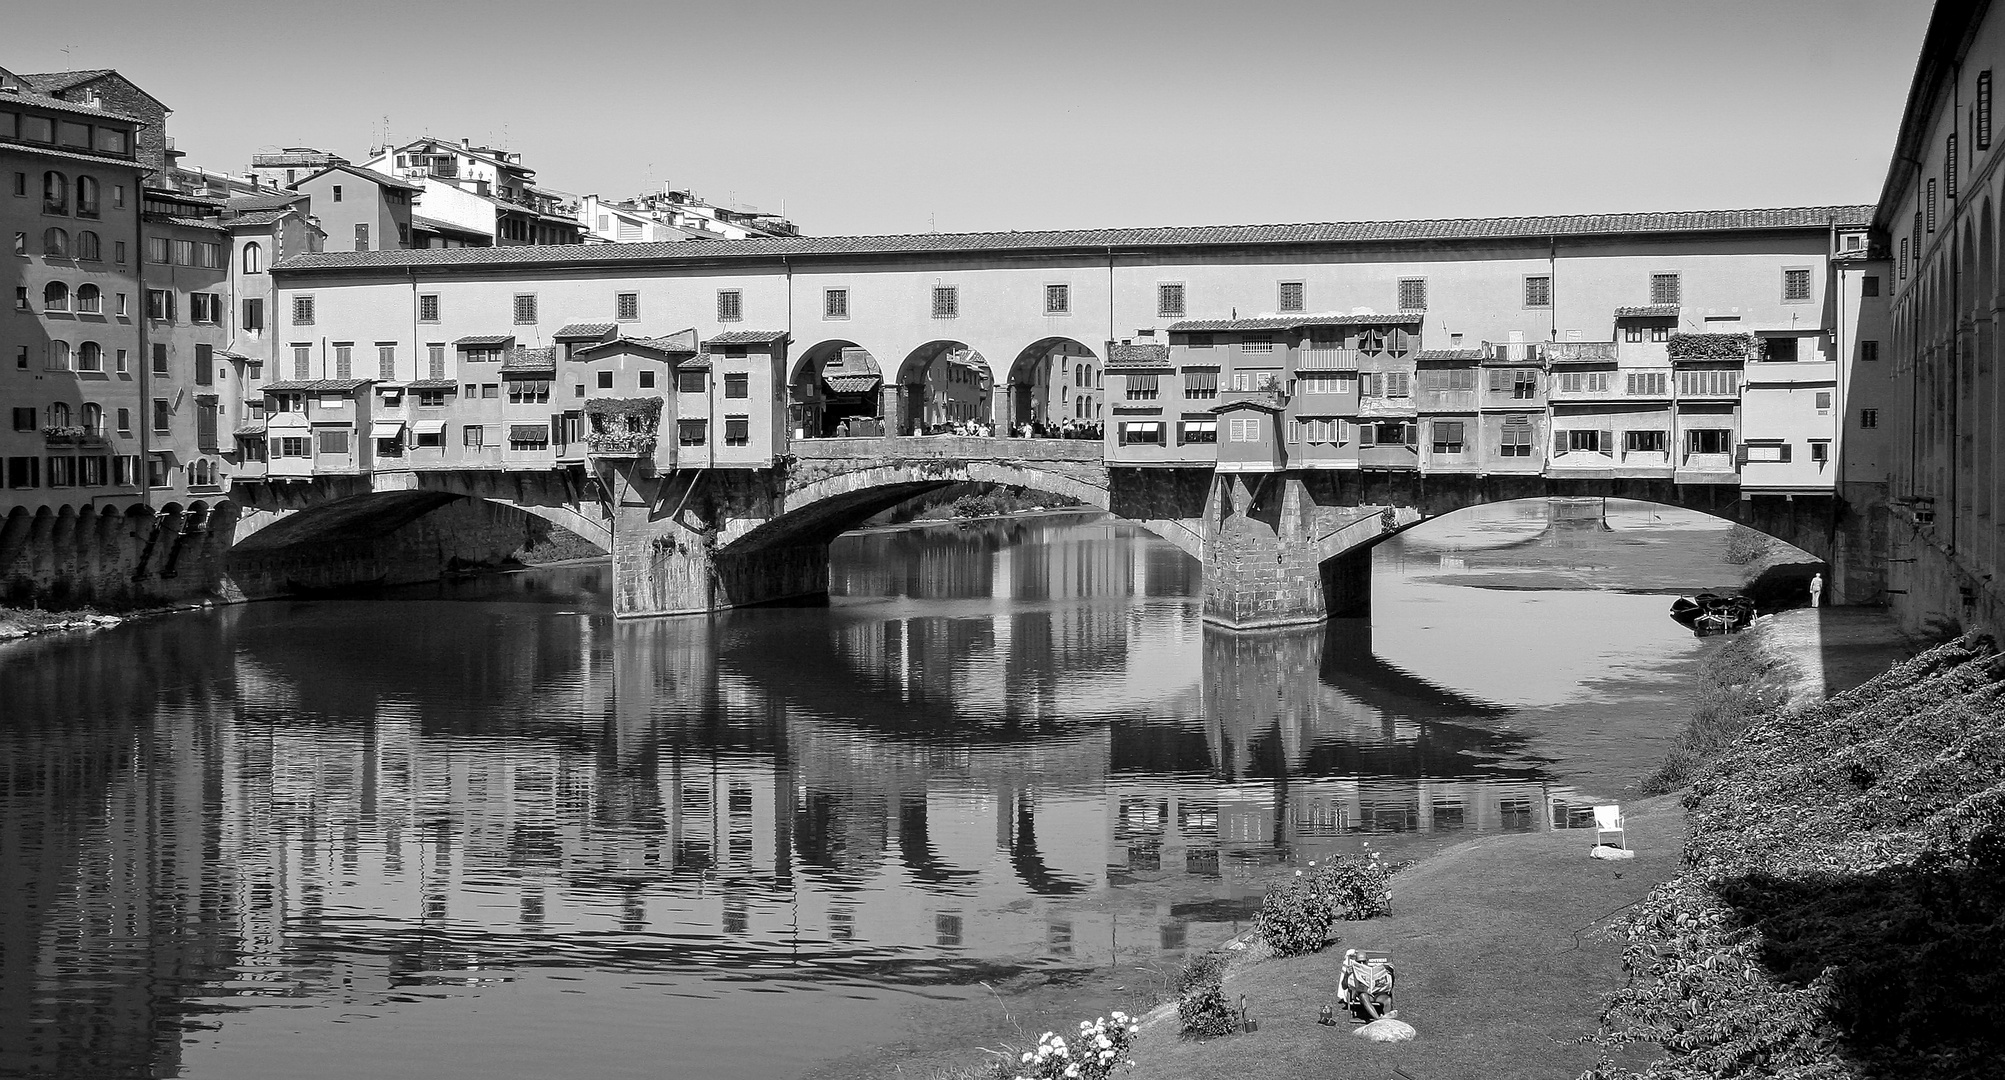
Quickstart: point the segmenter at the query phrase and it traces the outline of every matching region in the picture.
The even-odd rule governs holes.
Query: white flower
[[[1069,1065],[1065,1071],[1065,1076],[1071,1078],[1075,1078],[1079,1076],[1079,1070],[1077,1065]]]
[[[1021,1057],[1021,1061],[1024,1063],[1030,1063],[1033,1059],[1034,1055],[1029,1052],[1024,1052]]]

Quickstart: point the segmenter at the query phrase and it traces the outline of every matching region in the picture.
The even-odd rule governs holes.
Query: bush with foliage
[[[1319,864],[1311,861],[1306,872],[1300,870],[1267,891],[1254,924],[1255,930],[1279,956],[1305,955],[1324,947],[1337,920],[1360,920],[1390,913],[1389,869],[1375,850],[1366,854],[1338,856]]]
[[[1044,1033],[1035,1050],[1022,1053],[1015,1080],[1104,1080],[1121,1066],[1134,1064],[1125,1054],[1139,1028],[1127,1014],[1115,1010],[1110,1016],[1080,1022],[1076,1040],[1070,1043],[1055,1032]]]
[[[1603,1062],[1590,1077],[1973,1077],[1993,1075],[2005,1054],[2005,804],[2005,668],[1988,639],[1968,636],[1915,658],[1828,702],[1760,718],[1698,771],[1687,800],[1690,829],[1683,872],[1648,895],[1620,928],[1631,983],[1614,995],[1603,1014],[1604,1041],[1656,1041],[1667,1055],[1634,1075]]]
[[[1668,340],[1668,356],[1674,360],[1721,360],[1764,359],[1766,353],[1764,340],[1752,334],[1738,333],[1686,333],[1671,335]]]
[[[1233,1033],[1239,1018],[1224,996],[1222,982],[1227,958],[1215,951],[1197,954],[1187,959],[1180,976],[1178,1000],[1178,1010],[1181,1033],[1198,1039]]]

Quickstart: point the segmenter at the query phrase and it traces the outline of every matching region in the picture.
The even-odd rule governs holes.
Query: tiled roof
[[[255,227],[268,225],[283,219],[293,212],[289,209],[276,209],[237,213],[223,220],[224,227]]]
[[[101,165],[127,168],[142,172],[150,171],[150,167],[143,163],[121,158],[63,150],[32,144],[12,142],[5,144],[8,152],[22,152],[61,159]],[[0,95],[0,103],[4,103],[7,99]]]
[[[423,192],[423,186],[411,183],[383,173],[379,173],[350,164],[328,164],[315,172],[287,186],[296,190],[300,185],[331,172],[343,172],[387,188],[401,189],[412,192]]]
[[[1169,349],[1166,345],[1149,343],[1117,343],[1111,347],[1104,368],[1111,369],[1127,366],[1163,366],[1169,364]]]
[[[602,339],[613,333],[618,328],[616,323],[573,323],[563,327],[553,334],[553,340],[571,340]]]
[[[788,337],[787,331],[777,330],[738,330],[723,333],[707,340],[709,345],[732,344],[761,344],[779,341]]]
[[[72,71],[18,75],[20,79],[41,93],[56,94],[106,76],[118,76],[134,90],[167,110],[165,103],[123,77],[114,69],[87,69]]]
[[[228,197],[225,204],[229,210],[243,212],[280,209],[289,207],[307,198],[303,193],[294,192],[265,195],[239,195]]]
[[[664,352],[694,354],[697,350],[686,344],[675,335],[628,339],[638,344]]]
[[[409,382],[408,387],[412,391],[433,390],[455,390],[458,385],[453,379],[422,379]]]
[[[500,370],[504,372],[543,372],[554,373],[556,369],[556,349],[552,346],[528,348],[518,346],[503,362]]]
[[[362,379],[325,379],[323,380],[283,381],[266,384],[262,389],[267,392],[319,392],[330,391],[349,392],[369,385],[372,380]]]
[[[1678,304],[1663,304],[1659,305],[1620,307],[1615,310],[1615,318],[1674,318],[1679,316],[1681,309]]]
[[[1479,361],[1487,355],[1484,349],[1442,349],[1440,350],[1423,350],[1416,354],[1416,361]]]
[[[298,150],[296,151],[254,155],[253,168],[299,166],[321,167],[342,160],[339,155],[331,152],[318,150]]]
[[[694,370],[709,370],[711,366],[709,353],[697,353],[679,361],[676,365],[679,369]]]
[[[1345,244],[1455,240],[1544,239],[1552,237],[1828,228],[1831,223],[1862,224],[1870,219],[1871,206],[1827,206],[1797,208],[1404,221],[1253,225],[835,237],[762,237],[743,240],[693,240],[645,243],[525,246],[470,249],[423,249],[305,254],[286,259],[278,268],[289,272],[416,265],[564,265],[823,255],[906,254],[1078,249]]]
[[[834,374],[855,375],[881,375],[881,369],[877,361],[867,350],[856,347],[848,347],[840,350],[837,354],[822,365],[823,378],[827,378]]]
[[[227,231],[227,226],[221,221],[217,219],[178,217],[169,216],[161,219],[157,219],[176,226],[205,229],[220,231]]]
[[[267,429],[264,421],[256,421],[243,424],[234,429],[233,436],[239,437],[265,434]]]
[[[455,346],[495,346],[508,344],[514,341],[513,335],[476,335],[461,338],[454,342]]]
[[[1249,331],[1295,329],[1306,327],[1341,325],[1415,325],[1423,321],[1423,312],[1397,312],[1377,314],[1266,316],[1256,318],[1221,320],[1185,320],[1168,327],[1173,332]]]
[[[447,233],[491,238],[491,232],[419,215],[414,213],[412,217],[413,227],[443,234]]]
[[[0,92],[0,101],[16,101],[63,113],[109,118],[137,124],[142,122],[137,118],[105,109],[93,108],[80,103],[67,101],[54,96],[43,88],[35,86],[32,77],[22,76],[23,80],[29,82],[33,90]]]

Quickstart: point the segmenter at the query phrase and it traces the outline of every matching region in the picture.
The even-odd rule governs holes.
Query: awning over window
[[[1188,433],[1195,433],[1216,432],[1216,421],[1211,419],[1203,420],[1186,420],[1182,422],[1183,429]]]
[[[549,431],[546,425],[529,425],[517,424],[510,426],[510,441],[543,444],[549,442]]]
[[[880,376],[871,374],[863,375],[843,375],[825,376],[824,380],[831,392],[840,394],[863,393],[875,390],[881,383]]]
[[[371,438],[381,440],[389,439],[393,440],[400,437],[405,423],[400,420],[379,420],[372,423]]]
[[[1127,388],[1134,391],[1140,391],[1153,392],[1158,390],[1158,380],[1155,374],[1138,374],[1127,374]]]
[[[1186,369],[1184,373],[1185,387],[1186,391],[1216,391],[1218,387],[1218,371],[1214,369],[1204,369],[1198,370]]]
[[[414,428],[418,435],[443,435],[447,422],[443,420],[420,420],[415,422]]]

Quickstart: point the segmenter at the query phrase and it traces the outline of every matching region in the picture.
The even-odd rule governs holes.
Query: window
[[[1858,343],[1858,359],[1862,362],[1877,362],[1879,358],[1879,343],[1875,340],[1863,340]]]
[[[1681,285],[1679,273],[1653,273],[1650,280],[1650,304],[1655,305],[1675,305],[1681,303]]]
[[[1685,450],[1688,455],[1709,454],[1725,455],[1732,452],[1732,432],[1728,429],[1688,429],[1685,433]]]
[[[191,320],[196,323],[211,324],[220,322],[220,296],[216,294],[198,293],[190,293]]]
[[[241,262],[242,272],[246,274],[255,274],[263,272],[263,255],[261,245],[255,242],[250,242],[245,245],[242,251]]]
[[[1809,445],[1811,461],[1820,466],[1828,464],[1830,460],[1830,449],[1831,443],[1827,440],[1810,440]]]
[[[69,456],[53,456],[48,457],[48,487],[72,487],[76,482],[75,469],[76,458]]]
[[[1977,78],[1975,107],[1973,120],[1976,148],[1981,151],[1990,149],[1991,138],[1992,73],[1988,69],[1979,73]]]
[[[1184,395],[1187,399],[1198,400],[1206,400],[1215,399],[1218,391],[1218,372],[1214,370],[1185,370],[1184,375]]]
[[[479,388],[479,397],[486,400],[498,399],[499,395],[499,384],[481,384]]]
[[[1244,334],[1240,342],[1240,351],[1250,353],[1268,353],[1272,351],[1274,342],[1269,334]]]
[[[1278,284],[1277,310],[1283,312],[1300,312],[1305,310],[1305,283],[1300,281],[1283,281]]]
[[[705,373],[700,370],[686,370],[678,373],[677,393],[686,394],[703,394],[706,390],[706,384]]]
[[[614,380],[613,372],[609,370],[602,370],[597,373],[597,385],[599,389],[612,389]],[[642,378],[641,384],[644,388],[653,384],[653,372],[644,370],[640,374]]]
[[[958,316],[958,288],[953,286],[935,286],[931,292],[931,318],[953,318]]]
[[[341,185],[332,185],[332,201],[338,203],[343,201],[343,189]]]
[[[61,172],[47,171],[43,178],[43,212],[47,214],[67,215],[69,190],[67,179]]]
[[[67,286],[59,281],[50,281],[44,288],[44,306],[46,310],[55,311],[67,311],[69,307],[69,298]]]
[[[419,448],[443,448],[445,439],[443,425],[437,425],[432,428],[426,428],[421,425],[415,436],[415,446]]]
[[[313,325],[315,321],[315,298],[311,295],[300,295],[293,297],[292,310],[292,322],[296,325]]]
[[[1120,445],[1163,445],[1162,421],[1128,421],[1119,423],[1118,436]]]
[[[77,259],[87,261],[100,261],[102,257],[102,246],[100,236],[93,231],[83,230],[78,233],[75,251]]]
[[[1946,136],[1945,149],[1945,162],[1944,191],[1946,200],[1956,200],[1958,191],[1957,133],[1951,132]]]
[[[716,317],[719,322],[740,321],[742,317],[742,291],[734,289],[719,289],[716,294]]]
[[[1346,392],[1350,380],[1342,376],[1331,374],[1302,374],[1297,381],[1297,393],[1304,395],[1317,395],[1340,394]]]
[[[1937,219],[1937,182],[1935,178],[1928,178],[1926,185],[1926,230],[1932,234],[1936,229]]]
[[[99,216],[99,185],[97,180],[88,176],[79,176],[76,182],[76,214],[80,217],[95,218]]]
[[[293,378],[297,380],[306,380],[310,378],[311,345],[296,343],[292,346],[293,360]]]
[[[153,399],[151,403],[152,408],[151,417],[151,427],[154,434],[165,434],[170,431],[171,423],[171,413],[170,402],[166,399]]]
[[[196,243],[191,240],[170,240],[171,260],[174,265],[194,266],[198,264],[197,260]]]
[[[537,322],[537,294],[516,294],[513,299],[513,320],[515,324],[533,324]]]
[[[199,386],[208,386],[214,384],[214,345],[197,343],[194,348],[195,364],[194,382]]]
[[[1731,370],[1691,370],[1678,372],[1678,393],[1682,396],[1733,396],[1738,391],[1738,373]]]
[[[484,425],[467,425],[462,428],[463,436],[463,446],[470,449],[482,449],[484,445]]]
[[[18,311],[27,311],[31,310],[30,292],[28,286],[17,286],[15,290],[15,299],[14,308]]]
[[[31,407],[16,407],[12,409],[13,431],[18,432],[34,432],[38,428],[36,409]]]
[[[1562,453],[1582,452],[1589,453],[1603,453],[1602,432],[1595,430],[1568,430],[1555,433],[1555,449]]]
[[[1662,430],[1632,430],[1623,433],[1623,448],[1625,452],[1642,453],[1664,453],[1667,445],[1667,433]]]
[[[1859,420],[1859,427],[1863,429],[1875,429],[1878,425],[1878,410],[1872,408],[1860,409]]]
[[[1180,423],[1180,444],[1215,444],[1217,440],[1216,421],[1210,418],[1186,419]]]
[[[7,462],[7,479],[9,488],[32,488],[40,486],[40,457],[10,457]]]
[[[248,298],[243,301],[242,326],[246,332],[258,332],[264,330],[264,302],[262,298]]]
[[[175,296],[170,290],[147,290],[148,318],[155,321],[173,322],[175,318]]]
[[[342,380],[348,380],[353,378],[353,342],[337,342],[333,344],[334,354],[334,378]]]
[[[128,373],[128,355],[127,350],[121,348],[116,350],[115,355],[115,371],[119,374],[124,374]]]
[[[1642,327],[1632,325],[1624,328],[1623,333],[1623,340],[1627,343],[1638,343],[1642,342],[1644,336]]]
[[[427,378],[434,380],[442,380],[446,378],[446,345],[442,342],[434,342],[427,345]]]
[[[119,436],[131,436],[131,409],[122,407],[116,410],[116,431]]]
[[[1515,414],[1506,417],[1500,434],[1499,454],[1503,457],[1530,457],[1532,449],[1533,429],[1529,415]]]
[[[615,313],[616,321],[637,321],[640,317],[640,298],[638,292],[622,292],[616,293],[615,302]]]
[[[725,446],[747,446],[749,442],[749,421],[747,416],[726,416],[725,421]]]
[[[730,399],[744,399],[749,398],[748,374],[742,373],[729,373],[724,376],[725,398]]]
[[[28,246],[28,234],[24,231],[16,231],[14,235],[13,248],[15,256],[27,257],[29,253]]]
[[[522,379],[508,381],[508,400],[514,404],[540,404],[549,402],[551,384],[549,380]]]
[[[64,258],[68,256],[69,248],[69,240],[67,232],[60,228],[53,227],[45,230],[43,241],[43,255],[50,257]]]
[[[1181,283],[1158,283],[1158,318],[1183,318],[1186,312],[1185,299],[1185,286]]]
[[[1125,396],[1127,400],[1155,400],[1158,396],[1158,376],[1151,374],[1129,374],[1126,379]]]
[[[324,429],[316,431],[318,453],[329,455],[345,455],[349,453],[349,442],[350,430],[344,429]]]
[[[824,290],[824,319],[845,319],[849,317],[848,293],[847,288],[832,288]]]
[[[1044,289],[1044,310],[1046,315],[1064,315],[1070,313],[1070,292],[1068,284],[1047,284]]]
[[[1259,421],[1255,418],[1230,418],[1228,422],[1228,439],[1232,442],[1260,442]]]
[[[62,371],[71,369],[71,345],[65,341],[57,340],[49,342],[48,369]]]
[[[703,446],[706,441],[706,421],[699,419],[680,419],[677,424],[678,446]]]
[[[439,408],[445,406],[448,391],[444,389],[425,389],[418,391],[418,403],[421,408]]]
[[[1880,278],[1875,275],[1866,275],[1861,277],[1861,297],[1878,297],[1880,293]]]
[[[1833,403],[1833,393],[1829,391],[1817,391],[1814,396],[1815,407],[1821,415],[1828,415]]]
[[[1528,308],[1546,308],[1551,306],[1552,298],[1552,278],[1548,275],[1524,276],[1523,283],[1524,306]]]
[[[308,445],[308,439],[304,437],[283,437],[273,441],[276,445],[275,456],[282,457],[294,457],[303,458],[309,456]]]
[[[1903,281],[1908,277],[1909,269],[1909,239],[1903,236],[1899,242],[1899,263],[1900,276]]]
[[[1657,371],[1631,371],[1628,376],[1629,384],[1628,388],[1630,397],[1661,397],[1671,392],[1670,386],[1671,378],[1669,372]]]
[[[378,342],[377,346],[379,354],[379,380],[387,382],[396,380],[395,344]]]
[[[1398,284],[1398,295],[1399,311],[1424,311],[1427,307],[1427,281],[1423,278],[1409,278],[1400,280]]]
[[[1461,455],[1464,451],[1465,421],[1431,421],[1433,437],[1432,442],[1432,453],[1446,455]]]
[[[1811,271],[1806,268],[1791,268],[1783,270],[1783,303],[1806,302],[1811,299]]]
[[[440,294],[421,294],[418,299],[418,321],[422,323],[436,323],[440,321]]]
[[[115,241],[113,244],[113,260],[117,263],[121,265],[125,264],[127,260],[127,250],[125,241]]]

